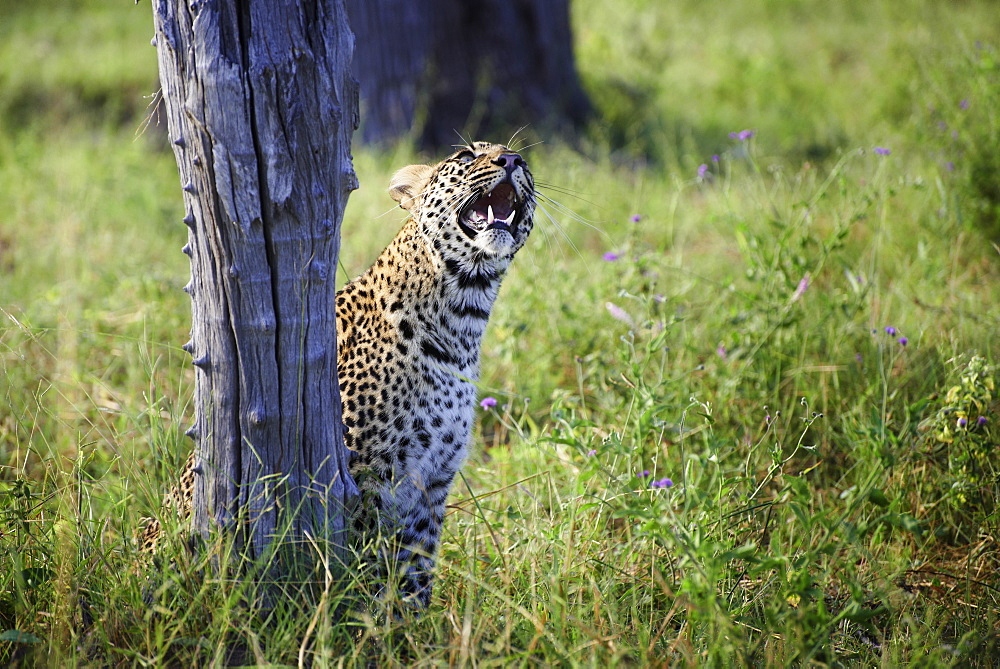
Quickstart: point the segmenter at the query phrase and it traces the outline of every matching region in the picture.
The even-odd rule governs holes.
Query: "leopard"
[[[403,600],[422,610],[430,603],[434,567],[449,493],[468,454],[474,425],[483,337],[502,282],[516,253],[524,246],[532,230],[538,197],[528,164],[518,152],[498,143],[470,142],[435,165],[411,165],[398,170],[390,180],[389,194],[408,215],[401,229],[367,271],[346,284],[336,295],[337,329],[337,365],[345,443],[350,455],[349,471],[362,492],[363,505],[351,520],[356,532],[376,532],[388,537],[384,557],[394,565]],[[178,487],[167,497],[184,519],[190,514],[195,471],[191,457]],[[146,551],[155,550],[161,529],[155,519],[146,526],[142,541]]]

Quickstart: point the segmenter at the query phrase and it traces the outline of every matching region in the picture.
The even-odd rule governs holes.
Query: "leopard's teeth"
[[[493,210],[492,205],[488,205],[487,220],[487,226],[492,225],[495,220],[495,216]]]

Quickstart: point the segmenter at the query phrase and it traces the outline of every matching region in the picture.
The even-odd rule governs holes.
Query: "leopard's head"
[[[445,261],[480,264],[486,263],[506,268],[513,256],[524,244],[532,229],[536,200],[533,178],[524,159],[517,153],[504,146],[483,142],[477,142],[454,153],[435,166],[413,165],[402,169],[393,177],[389,191],[393,198],[416,219],[422,232]]]

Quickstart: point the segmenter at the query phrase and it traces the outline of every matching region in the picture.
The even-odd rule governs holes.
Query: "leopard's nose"
[[[503,167],[506,171],[509,177],[516,168],[522,167],[525,163],[521,156],[513,152],[501,154],[496,160],[492,161],[499,166]]]

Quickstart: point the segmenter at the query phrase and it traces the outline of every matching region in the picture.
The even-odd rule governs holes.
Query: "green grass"
[[[473,455],[451,500],[433,605],[421,618],[336,625],[337,588],[260,612],[252,587],[183,560],[152,584],[135,569],[134,533],[141,516],[153,515],[186,449],[193,375],[182,345],[190,324],[181,201],[173,158],[160,129],[137,134],[156,83],[148,6],[98,2],[0,8],[0,597],[0,660],[53,665],[256,663],[624,665],[993,665],[1000,656],[1000,535],[996,507],[1000,409],[996,387],[1000,322],[1000,158],[1000,21],[991,2],[642,2],[627,10],[578,0],[574,5],[579,69],[601,115],[572,147],[543,143],[525,153],[552,200],[504,285],[484,347],[482,393],[500,402],[482,413]],[[391,154],[355,149],[361,189],[352,196],[344,226],[341,281],[362,271],[397,230],[402,214],[383,192],[393,170],[419,158],[404,146]],[[747,142],[728,136],[745,128],[756,132]]]

